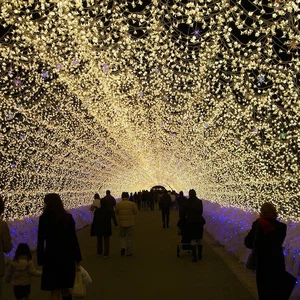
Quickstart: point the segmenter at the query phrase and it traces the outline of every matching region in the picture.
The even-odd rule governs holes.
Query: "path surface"
[[[109,259],[105,260],[96,256],[96,239],[89,236],[90,225],[77,232],[83,257],[82,265],[88,270],[94,282],[88,286],[87,295],[87,300],[174,300],[190,299],[217,300],[255,300],[256,298],[241,280],[237,278],[239,268],[231,268],[235,262],[228,264],[228,259],[221,259],[219,254],[213,248],[212,239],[207,235],[204,243],[203,260],[196,263],[191,263],[191,254],[186,251],[181,251],[179,259],[176,255],[176,247],[180,240],[176,233],[176,225],[178,217],[178,212],[172,210],[170,218],[170,228],[162,229],[160,211],[140,211],[136,218],[136,229],[134,235],[134,255],[130,257],[121,257],[119,248],[118,229],[114,229],[110,244],[111,250]],[[34,278],[32,286],[32,300],[50,299],[49,293],[40,291],[39,288],[40,282],[39,278]],[[3,300],[13,300],[12,285],[4,284]]]

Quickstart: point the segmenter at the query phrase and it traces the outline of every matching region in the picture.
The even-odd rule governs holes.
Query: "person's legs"
[[[196,247],[196,242],[197,244],[196,240],[191,240],[191,248],[193,257],[192,262],[197,262]]]
[[[103,249],[102,240],[102,236],[97,236],[97,253],[98,255],[102,255]]]
[[[169,226],[169,222],[170,210],[168,211],[166,211],[166,224],[168,228]]]
[[[197,245],[198,251],[198,259],[201,260],[202,258],[203,243],[203,241],[202,243],[203,239],[198,239]]]
[[[126,244],[126,227],[120,227],[119,232],[120,241],[121,255],[123,256],[125,254]]]
[[[166,226],[165,221],[166,213],[163,209],[162,212],[162,218],[163,228],[165,228],[165,224]]]
[[[66,288],[61,290],[62,299],[65,300],[72,300],[72,296],[69,290],[69,289]]]
[[[108,257],[109,255],[109,236],[104,236],[104,257]]]
[[[130,256],[132,255],[133,245],[133,238],[134,226],[132,226],[127,228],[127,255]]]
[[[59,289],[55,290],[52,290],[51,293],[51,300],[60,300],[61,292],[61,290]]]
[[[14,293],[15,297],[17,300],[28,299],[30,298],[30,285],[23,285],[25,286],[19,285],[15,285],[14,288]]]

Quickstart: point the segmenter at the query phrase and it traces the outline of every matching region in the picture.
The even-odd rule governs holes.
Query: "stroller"
[[[188,252],[192,249],[191,246],[191,240],[188,236],[187,232],[186,231],[186,220],[184,219],[179,219],[177,226],[178,231],[177,232],[178,235],[181,235],[181,241],[180,245],[177,245],[177,257],[179,257],[180,251],[183,250],[188,251]]]

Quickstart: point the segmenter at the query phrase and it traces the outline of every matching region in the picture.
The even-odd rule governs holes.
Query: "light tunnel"
[[[187,193],[190,188],[195,188],[198,197],[223,206],[257,211],[263,202],[269,201],[275,204],[281,218],[296,222],[300,221],[299,164],[299,92],[300,0],[263,2],[255,1],[192,1],[166,0],[144,1],[102,0],[70,1],[48,0],[14,1],[3,0],[0,9],[0,109],[0,154],[1,160],[0,191],[6,201],[5,217],[12,220],[42,213],[44,193],[53,192],[59,193],[68,209],[90,204],[94,193],[104,194],[106,189],[110,189],[115,197],[119,197],[122,191],[134,192],[158,185]]]

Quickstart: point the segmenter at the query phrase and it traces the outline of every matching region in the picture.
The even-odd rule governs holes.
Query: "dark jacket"
[[[74,220],[71,214],[65,213],[62,217],[58,218],[55,216],[53,212],[42,213],[39,219],[37,249],[37,255],[38,265],[43,266],[41,285],[41,290],[50,290],[64,288],[72,288],[74,283],[75,273],[75,262],[80,262],[82,259],[76,233]]]
[[[202,200],[201,200],[196,197],[191,197],[187,200],[187,204],[181,208],[179,212],[180,218],[181,219],[185,221],[185,228],[186,236],[187,236],[191,239],[202,239],[203,237],[203,216],[202,218],[203,211],[203,207]]]
[[[112,218],[115,225],[116,226],[118,226],[117,219],[116,221],[115,213],[113,209],[104,207],[99,207],[101,208],[97,208],[94,212],[94,216],[91,228],[91,236],[112,236],[112,231],[111,220]]]
[[[283,287],[282,280],[285,270],[285,264],[282,246],[286,235],[286,231],[287,227],[286,224],[280,222],[275,219],[268,218],[263,220],[269,223],[269,229],[268,231],[260,220],[264,218],[260,218],[253,223],[251,229],[245,238],[244,242],[246,247],[250,249],[255,248],[257,249],[257,261],[256,276],[258,292],[260,300],[275,299],[283,300],[287,298],[281,297],[282,287]]]
[[[171,197],[168,193],[164,193],[161,197],[159,201],[159,206],[162,211],[169,211],[172,206],[172,201]]]
[[[183,209],[185,205],[186,205],[188,200],[187,199],[185,196],[178,196],[177,198],[177,202],[179,206],[179,209]]]
[[[105,201],[106,203],[106,207],[113,209],[116,205],[116,201],[114,197],[110,195],[106,195],[103,199],[102,197],[102,201]]]
[[[201,223],[202,221],[203,207],[202,200],[201,200],[196,197],[194,198],[189,198],[187,201],[186,205],[183,206],[180,210],[180,218],[186,218],[186,222],[189,223]]]

